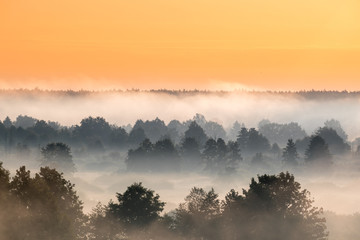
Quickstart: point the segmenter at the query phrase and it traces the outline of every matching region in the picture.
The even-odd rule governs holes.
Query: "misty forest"
[[[254,105],[239,110],[241,116],[257,116],[252,119],[239,117],[224,119],[236,111],[237,106],[244,103],[226,101],[235,108],[226,113],[216,110],[231,108],[213,105],[214,109],[195,107],[191,109],[191,102],[187,105],[192,111],[187,111],[173,103],[193,96],[211,98],[213,93],[156,92],[152,93],[160,98],[164,94],[172,99],[171,104],[178,113],[174,118],[165,114],[167,107],[155,105],[157,116],[150,118],[139,114],[150,102],[132,106],[138,110],[133,112],[119,111],[123,106],[115,105],[109,110],[124,115],[133,115],[137,120],[130,122],[111,122],[113,115],[87,113],[85,108],[83,116],[77,123],[68,124],[44,109],[49,118],[40,118],[35,113],[38,109],[16,113],[7,111],[10,107],[1,106],[0,139],[0,239],[28,240],[43,239],[97,239],[101,240],[126,239],[224,239],[269,240],[288,239],[293,240],[360,239],[360,222],[358,190],[360,179],[360,134],[347,127],[357,121],[358,115],[346,121],[328,102],[339,105],[352,99],[357,102],[357,93],[336,92],[264,93],[255,93],[245,102],[264,101],[265,97],[275,101],[278,105],[269,110],[261,107],[251,109]],[[71,105],[81,112],[81,105],[69,101],[82,101],[94,93],[63,92],[64,103],[53,104],[52,108],[72,118],[72,113],[65,110]],[[311,118],[311,114],[324,110],[327,105],[326,119]],[[301,101],[309,108],[296,115],[290,107],[302,109]],[[18,91],[31,102],[36,100],[26,92]],[[226,93],[216,93],[215,98],[227,98]],[[278,118],[266,112],[278,112]],[[134,91],[120,94],[140,94]],[[101,97],[89,101],[104,101]],[[292,118],[283,114],[289,110]],[[220,117],[213,118],[209,111]],[[10,101],[6,96],[2,103]],[[286,122],[277,119],[292,119]],[[161,100],[154,100],[154,105]]]

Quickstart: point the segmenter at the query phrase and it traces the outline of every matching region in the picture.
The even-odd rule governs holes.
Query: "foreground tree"
[[[226,199],[223,203],[223,212],[224,224],[227,234],[226,239],[241,239],[256,240],[260,239],[267,240],[285,239],[298,240],[326,240],[328,235],[326,231],[325,219],[321,217],[323,210],[312,206],[313,201],[310,197],[310,193],[306,190],[301,190],[300,184],[294,180],[294,176],[288,173],[281,173],[278,175],[266,175],[258,176],[258,180],[252,179],[249,190],[243,190],[243,195],[239,195],[236,191],[232,190],[226,197]]]
[[[77,195],[73,184],[62,177],[64,176],[55,170],[47,167],[41,168],[39,173],[36,173],[34,177],[31,177],[30,172],[25,167],[21,167],[9,183],[7,190],[0,195],[8,197],[6,201],[1,204],[1,213],[5,213],[5,215],[0,214],[0,220],[2,223],[0,230],[1,239],[28,240],[48,239],[63,240],[73,239],[76,240],[84,239],[86,234],[84,227],[86,218],[82,211],[82,203]],[[0,171],[1,178],[6,180],[6,171]]]
[[[220,202],[218,196],[213,189],[207,192],[204,189],[195,187],[191,189],[190,194],[185,198],[185,202],[181,204],[176,210],[175,217],[175,221],[176,229],[187,239],[221,239],[219,230]]]
[[[109,214],[120,224],[123,226],[126,231],[130,230],[134,228],[144,228],[159,218],[160,214],[163,210],[165,203],[161,201],[159,195],[154,193],[154,191],[146,188],[142,186],[142,183],[135,183],[130,186],[127,189],[123,194],[117,192],[117,197],[118,203],[110,202],[108,206],[109,210]]]

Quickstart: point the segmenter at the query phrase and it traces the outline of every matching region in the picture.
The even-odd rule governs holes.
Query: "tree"
[[[236,140],[237,137],[239,132],[240,132],[242,128],[245,128],[245,126],[242,122],[241,124],[237,121],[235,121],[232,126],[228,133],[228,139],[231,140]]]
[[[326,127],[322,127],[324,128],[320,128],[316,131],[316,135],[317,135],[323,138],[327,144],[328,144],[330,153],[335,154],[343,154],[350,151],[350,146],[346,143],[345,143],[344,139],[340,137],[334,129]]]
[[[63,175],[55,170],[47,167],[41,168],[39,173],[36,173],[34,177],[30,177],[30,172],[23,166],[17,170],[9,185],[8,195],[11,196],[6,204],[0,206],[7,207],[11,210],[5,220],[1,218],[5,231],[0,230],[2,238],[18,240],[25,239],[29,240],[46,239],[66,240],[71,239],[77,240],[84,239],[85,235],[84,226],[86,218],[82,211],[82,203],[77,195],[73,184],[69,181],[63,178]],[[1,212],[8,211],[4,207]]]
[[[91,144],[99,140],[102,142],[107,143],[110,141],[111,127],[110,125],[104,118],[100,117],[90,117],[83,119],[80,124],[80,126],[76,126],[74,130],[74,134],[75,138],[79,138],[87,144]]]
[[[220,138],[224,139],[226,137],[226,133],[223,127],[223,126],[218,123],[213,121],[208,121],[210,122],[206,122],[206,123],[204,126],[204,130],[207,136],[214,138]]]
[[[38,121],[37,121],[34,126],[28,129],[29,130],[35,134],[38,138],[39,143],[42,144],[46,142],[49,142],[50,140],[55,138],[57,134],[56,130],[54,129],[44,121],[42,120]]]
[[[293,139],[289,139],[286,146],[283,150],[282,157],[285,164],[293,165],[297,165],[297,160],[299,157],[299,155],[298,155],[295,143],[294,144]]]
[[[237,137],[237,142],[239,146],[242,151],[246,150],[247,146],[248,138],[249,138],[249,134],[247,128],[243,127],[242,127]]]
[[[160,140],[156,142],[154,146],[153,159],[154,166],[151,168],[155,171],[175,171],[179,169],[180,163],[180,157],[174,145],[170,139],[166,138],[167,139]]]
[[[251,154],[258,152],[265,152],[269,150],[270,148],[270,144],[266,137],[265,137],[261,134],[254,128],[250,128],[249,130],[245,128],[242,128],[239,133],[238,138],[237,136],[237,141],[239,145],[241,150],[246,153]]]
[[[326,164],[330,164],[332,156],[331,155],[328,146],[323,138],[317,135],[315,135],[311,137],[309,145],[305,153],[305,161],[309,163]]]
[[[313,207],[313,201],[310,197],[310,193],[306,189],[302,190],[300,184],[294,180],[294,176],[288,173],[281,173],[278,175],[266,175],[258,176],[258,180],[252,179],[248,190],[243,190],[243,195],[239,195],[234,189],[228,193],[223,204],[223,215],[225,231],[231,235],[226,239],[246,239],[253,240],[266,239],[270,240],[281,239],[304,240],[326,240],[328,234],[326,231],[325,219],[321,217],[323,212],[321,208]]]
[[[4,119],[3,124],[6,128],[11,128],[9,127],[13,126],[13,123],[9,117],[8,116]]]
[[[247,149],[245,149],[251,153],[260,152],[265,152],[269,150],[270,148],[270,144],[267,138],[265,137],[261,134],[255,129],[254,128],[250,128],[248,132]]]
[[[203,129],[194,121],[190,123],[188,130],[185,131],[185,138],[193,138],[198,142],[200,146],[203,146],[207,140],[208,137],[206,135]]]
[[[119,193],[116,194],[118,203],[110,202],[108,206],[109,212],[118,222],[122,224],[125,230],[130,230],[134,228],[143,228],[147,226],[159,218],[159,215],[163,210],[165,203],[161,201],[159,195],[154,193],[154,191],[143,187],[141,182],[139,183],[135,183],[128,187],[126,191],[123,194]]]
[[[204,161],[206,165],[205,170],[216,171],[221,174],[228,174],[234,172],[238,164],[242,159],[239,146],[236,142],[229,141],[227,145],[223,139],[219,138],[215,141],[215,140],[211,138],[206,142],[202,156]]]
[[[334,129],[339,136],[345,141],[349,140],[348,139],[348,136],[344,130],[343,129],[339,121],[334,119],[329,120],[325,121],[324,125],[325,127]]]
[[[110,133],[111,143],[112,145],[117,147],[120,148],[125,148],[126,144],[127,144],[128,138],[129,137],[127,133],[124,128],[118,127],[114,127],[112,130],[111,135]]]
[[[155,142],[159,140],[160,140],[161,137],[167,134],[168,130],[168,129],[164,122],[158,118],[155,118],[157,119],[151,121],[147,121],[143,122],[142,120],[138,120],[135,124],[133,128],[134,129],[141,128],[144,130],[145,134],[150,140],[150,141]]]
[[[22,116],[24,115],[19,115],[16,119],[15,123],[13,124],[17,127],[21,127],[25,129],[31,127],[33,127],[36,123],[38,120],[32,117],[30,117],[26,115]]]
[[[199,145],[194,138],[185,138],[181,143],[180,150],[181,148],[181,156],[185,159],[187,159],[194,163],[195,165],[199,164],[200,154],[201,154],[200,152]]]
[[[301,127],[298,123],[292,122],[287,124],[283,124],[273,123],[267,120],[264,120],[259,123],[259,132],[263,135],[273,143],[276,142],[282,145],[286,143],[288,139],[298,139],[306,137],[306,133]]]
[[[91,213],[89,214],[88,231],[88,239],[99,240],[109,240],[116,239],[116,235],[120,233],[121,231],[121,227],[114,220],[109,214],[109,210],[108,206],[103,205],[100,203],[98,203],[95,208],[93,208]]]
[[[135,129],[134,128],[130,131],[128,141],[131,147],[132,146],[137,146],[147,138],[143,129],[143,128],[140,127]]]
[[[47,166],[51,166],[49,167],[55,168],[61,171],[65,171],[74,172],[75,170],[75,166],[73,162],[70,147],[63,143],[59,142],[57,143],[50,143],[46,145],[46,147],[41,148],[42,160],[42,165]]]
[[[219,227],[218,221],[220,214],[220,202],[218,196],[213,189],[207,192],[204,189],[195,187],[191,189],[189,195],[185,197],[185,202],[180,204],[175,213],[175,222],[176,228],[180,233],[185,235],[186,239],[194,239],[191,237],[196,237],[196,239],[221,239],[219,229],[216,228]]]

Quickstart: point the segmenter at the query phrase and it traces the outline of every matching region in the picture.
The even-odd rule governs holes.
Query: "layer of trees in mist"
[[[35,160],[36,167],[43,166],[33,177],[25,167],[18,169],[12,178],[7,170],[1,167],[1,224],[0,231],[6,239],[327,239],[326,225],[335,240],[357,238],[359,234],[355,227],[351,232],[338,227],[338,221],[349,222],[347,229],[359,222],[359,215],[341,216],[313,207],[308,191],[300,190],[300,186],[291,175],[284,173],[277,175],[259,175],[257,180],[252,180],[249,189],[241,191],[230,190],[224,199],[220,199],[215,191],[194,187],[182,203],[173,211],[163,215],[164,203],[155,192],[146,188],[140,183],[134,183],[123,193],[116,193],[116,200],[99,204],[91,213],[85,214],[82,210],[83,204],[75,192],[74,187],[60,172],[70,174],[78,170],[105,171],[103,166],[111,160],[110,169],[115,172],[122,162],[127,172],[152,173],[196,172],[223,177],[237,175],[246,162],[256,173],[260,169],[268,169],[274,166],[281,170],[304,170],[325,175],[327,170],[338,167],[340,163],[360,161],[360,138],[350,142],[339,121],[330,119],[309,134],[297,122],[275,123],[265,119],[259,122],[257,128],[250,128],[237,121],[228,129],[216,122],[206,120],[204,116],[198,114],[192,119],[182,122],[175,120],[166,123],[160,119],[135,121],[134,125],[120,126],[113,125],[101,117],[87,117],[76,126],[63,126],[56,122],[39,120],[29,116],[19,116],[13,120],[7,117],[0,124],[0,159],[7,165],[17,166],[31,163],[30,159]],[[149,204],[146,208],[149,212],[143,211],[136,201],[128,201],[139,196]],[[300,203],[303,209],[295,208]],[[16,232],[21,226],[24,231]],[[324,217],[328,220],[325,226]]]
[[[45,167],[33,175],[24,167],[20,167],[14,176],[10,178],[10,173],[0,164],[0,234],[2,239],[24,240],[53,239],[63,240],[76,239],[89,239],[105,240],[128,239],[241,239],[258,240],[262,239],[325,240],[328,236],[322,210],[312,205],[313,201],[308,191],[301,188],[300,183],[296,182],[293,175],[283,172],[277,175],[262,175],[252,179],[248,189],[243,189],[241,194],[232,188],[222,201],[214,189],[207,191],[202,188],[194,187],[179,206],[174,210],[164,215],[161,214],[166,203],[152,190],[145,187],[140,183],[133,183],[124,193],[116,193],[116,200],[111,200],[106,204],[99,203],[89,215],[82,212],[82,203],[77,194],[72,183],[56,170]]]
[[[293,168],[300,166],[318,166],[329,168],[335,160],[341,158],[358,159],[360,155],[360,138],[350,142],[339,121],[332,119],[327,121],[309,136],[300,125],[294,122],[281,124],[263,120],[258,123],[258,128],[248,128],[243,124],[236,121],[230,129],[226,129],[219,123],[212,121],[207,121],[203,115],[197,113],[192,120],[181,122],[174,119],[167,124],[158,118],[154,120],[137,120],[133,126],[129,125],[120,127],[109,123],[102,117],[89,117],[82,120],[79,125],[71,126],[62,126],[56,122],[40,120],[27,116],[18,116],[14,122],[7,116],[0,124],[0,156],[6,159],[28,157],[32,156],[40,161],[43,166],[56,167],[59,171],[70,172],[76,171],[76,166],[73,161],[73,156],[78,159],[82,159],[84,165],[92,157],[100,164],[110,159],[114,161],[125,159],[127,171],[143,171],[150,172],[173,171],[191,171],[224,174],[230,174],[236,172],[240,162],[245,161],[255,166],[265,167],[271,164]]]

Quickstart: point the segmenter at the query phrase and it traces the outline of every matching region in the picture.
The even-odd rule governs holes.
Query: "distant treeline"
[[[235,171],[240,161],[247,160],[254,164],[265,164],[269,159],[280,160],[278,164],[282,164],[294,166],[304,163],[312,163],[330,165],[333,157],[351,155],[359,157],[359,139],[352,143],[347,142],[347,135],[337,120],[332,119],[327,121],[309,137],[298,123],[279,124],[264,120],[258,124],[258,129],[245,127],[245,125],[235,122],[231,129],[225,130],[223,126],[218,123],[206,120],[204,116],[197,114],[193,119],[183,122],[172,120],[166,125],[164,121],[157,118],[150,121],[137,120],[133,127],[129,125],[121,127],[109,123],[102,117],[89,117],[82,120],[79,125],[68,127],[62,126],[56,122],[40,120],[27,116],[18,116],[14,122],[7,116],[0,124],[0,152],[3,156],[20,155],[29,155],[31,149],[43,150],[50,143],[62,143],[66,145],[65,152],[72,152],[78,157],[101,154],[109,150],[124,151],[128,152],[126,162],[129,171],[159,171],[166,170],[215,171],[219,173],[227,173]],[[355,147],[352,152],[350,144]]]
[[[36,89],[0,89],[0,96],[13,95],[31,96],[48,95],[79,97],[103,94],[117,94],[140,93],[146,93],[165,94],[178,96],[201,95],[216,95],[239,94],[249,94],[257,96],[267,95],[271,95],[301,97],[311,99],[332,99],[354,97],[360,97],[360,91],[349,91],[345,90],[341,91],[317,90],[313,90],[291,91],[274,91],[242,90],[242,89],[230,91],[226,91],[222,90],[218,91],[202,90],[184,90],[154,89],[148,90],[132,89],[122,90],[118,89],[97,91],[91,90],[81,90],[77,91],[71,90],[48,90],[40,89],[34,88]]]
[[[20,167],[12,178],[9,171],[3,168],[0,161],[0,235],[2,239],[23,240],[55,239],[60,240],[106,240],[129,239],[148,240],[152,239],[235,240],[240,239],[255,240],[266,239],[273,240],[278,239],[301,240],[326,240],[328,235],[322,209],[312,206],[313,201],[308,191],[302,189],[299,183],[295,181],[294,176],[288,173],[281,173],[277,175],[263,175],[251,180],[249,188],[240,193],[233,189],[221,201],[214,189],[207,191],[202,188],[194,187],[179,206],[173,212],[160,216],[165,204],[154,191],[146,188],[140,183],[133,183],[124,193],[116,193],[116,200],[104,205],[99,203],[88,216],[82,212],[83,205],[72,183],[56,170],[47,167],[41,168],[39,172],[33,175],[24,167]]]

